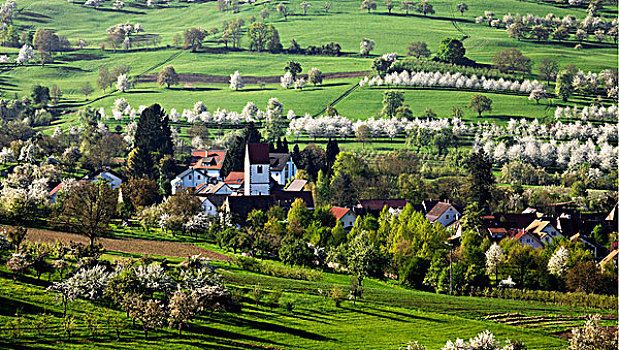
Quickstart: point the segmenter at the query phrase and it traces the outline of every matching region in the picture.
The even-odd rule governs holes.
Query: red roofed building
[[[225,178],[224,182],[232,188],[234,189],[238,189],[242,187],[244,182],[244,172],[236,171],[234,171],[229,173],[227,177]]]
[[[354,224],[357,218],[357,216],[351,209],[342,207],[332,207],[330,210],[336,219],[341,222],[344,228],[351,228]]]

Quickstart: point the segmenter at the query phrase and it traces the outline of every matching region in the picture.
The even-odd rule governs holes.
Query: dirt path
[[[228,84],[231,77],[227,76],[213,75],[180,73],[179,78],[180,83],[205,83]],[[368,71],[355,71],[353,72],[343,72],[323,73],[323,80],[341,79],[350,78],[359,78],[368,74]],[[281,76],[243,76],[244,83],[249,84],[257,84],[261,82],[268,84],[280,83]],[[146,74],[139,77],[138,82],[157,82],[157,74]],[[307,74],[300,74],[297,76],[307,79]]]
[[[176,257],[187,257],[193,255],[199,254],[211,260],[222,261],[230,261],[231,258],[223,254],[218,253],[201,248],[188,243],[160,241],[154,241],[139,239],[113,238],[102,238],[99,240],[103,245],[104,249],[123,252],[150,255],[156,255]],[[80,242],[85,244],[89,243],[88,239],[82,236],[70,233],[60,232],[38,229],[28,229],[26,240],[45,243],[53,243],[58,240],[65,242]]]

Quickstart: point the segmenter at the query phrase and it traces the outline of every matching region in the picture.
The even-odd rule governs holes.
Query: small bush
[[[296,303],[296,299],[294,297],[290,296],[284,296],[280,298],[279,303],[280,307],[284,310],[288,312],[292,312],[294,309]]]

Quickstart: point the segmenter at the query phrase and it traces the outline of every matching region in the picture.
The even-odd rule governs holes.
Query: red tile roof
[[[190,163],[190,167],[200,169],[211,169],[220,170],[223,165],[224,160],[226,155],[227,150],[194,150],[192,153],[192,158]]]
[[[61,189],[64,185],[65,184],[61,182],[50,191],[49,194],[51,196],[53,195]]]
[[[340,207],[332,207],[330,210],[337,220],[339,220],[350,211],[352,211],[348,208]]]
[[[401,209],[405,207],[408,202],[404,199],[374,199],[370,200],[359,200],[359,204],[357,206],[369,211],[381,211],[386,206],[390,208]]]
[[[270,164],[269,152],[269,148],[268,144],[248,144],[248,151],[250,164]]]
[[[229,184],[242,184],[244,181],[244,172],[240,172],[236,171],[238,172],[230,172],[226,178],[225,177],[224,183]]]

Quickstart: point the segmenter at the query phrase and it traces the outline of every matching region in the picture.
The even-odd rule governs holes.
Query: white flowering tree
[[[286,72],[280,79],[280,85],[286,89],[290,89],[294,84],[294,79],[291,73],[290,72]]]
[[[563,277],[567,269],[569,261],[569,250],[563,246],[561,246],[554,253],[549,260],[548,265],[548,271],[552,274],[558,277]]]
[[[33,47],[29,45],[25,44],[20,48],[20,50],[18,56],[14,61],[18,64],[23,64],[27,63],[35,57],[35,55]]]
[[[486,258],[486,269],[487,273],[495,273],[495,280],[498,284],[498,275],[499,267],[503,260],[503,251],[501,247],[495,242],[488,250],[485,254]]]
[[[230,74],[230,79],[229,84],[230,82],[229,88],[233,90],[237,90],[242,89],[245,85],[241,76],[238,70],[231,75]]]
[[[124,92],[130,88],[131,87],[131,83],[126,74],[120,74],[117,79],[116,88],[117,89],[123,92]]]
[[[375,43],[372,39],[364,38],[360,43],[360,54],[363,56],[368,56],[370,53],[375,47]]]

